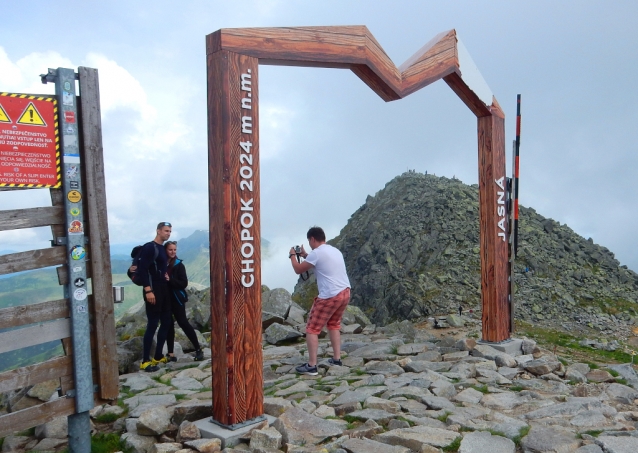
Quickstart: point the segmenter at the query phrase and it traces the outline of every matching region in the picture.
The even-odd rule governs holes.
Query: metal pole
[[[73,453],[90,453],[90,421],[89,410],[94,407],[88,300],[86,269],[86,248],[84,231],[83,194],[80,166],[80,155],[76,90],[76,73],[71,68],[48,69],[48,74],[43,78],[43,82],[55,82],[55,89],[59,107],[59,117],[58,122],[60,129],[63,171],[63,192],[65,196],[66,235],[67,258],[69,279],[64,295],[70,299],[70,308],[75,390],[68,391],[66,397],[75,397],[76,414],[69,416],[69,450]]]

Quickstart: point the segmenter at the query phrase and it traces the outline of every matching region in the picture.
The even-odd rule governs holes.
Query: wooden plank
[[[64,265],[56,268],[56,271],[59,285],[67,285],[69,282],[68,271],[68,266]],[[84,262],[85,263],[87,278],[91,278],[93,274],[92,267],[90,258]],[[87,244],[85,248],[87,252],[87,256],[91,257],[90,256],[90,246]]]
[[[67,318],[31,326],[0,333],[0,353],[11,351],[60,339],[70,337],[71,333],[71,320]]]
[[[224,50],[258,58],[260,64],[351,69],[357,76],[385,101],[393,101],[404,97],[442,78],[455,74],[459,77],[446,80],[451,87],[477,116],[489,115],[487,107],[460,77],[456,31],[443,32],[436,36],[402,65],[398,69],[366,26],[338,26],[334,27],[294,27],[222,29],[207,36],[207,55]]]
[[[82,95],[80,99],[81,111],[80,119],[83,148],[82,160],[85,168],[85,176],[84,180],[87,207],[86,218],[89,225],[88,233],[91,250],[89,257],[91,268],[93,301],[95,308],[95,317],[92,324],[95,326],[97,363],[99,373],[100,398],[111,400],[117,399],[119,392],[119,384],[113,297],[112,292],[112,280],[104,167],[98,70],[79,66],[79,82]]]
[[[66,247],[61,246],[59,247],[54,247],[10,254],[0,256],[0,275],[30,270],[59,265],[66,262]]]
[[[46,361],[33,365],[20,368],[6,372],[0,373],[0,393],[3,393],[33,385],[50,380],[71,375],[73,371],[73,365],[70,357],[57,357]]]
[[[479,166],[479,210],[482,306],[482,339],[486,341],[499,342],[509,338],[509,313],[507,271],[508,265],[507,219],[505,211],[505,162],[504,117],[497,105],[490,116],[478,118]]]
[[[34,304],[11,307],[0,309],[0,329],[4,329],[24,325],[48,321],[60,318],[67,318],[70,316],[69,309],[69,303],[68,299],[62,299],[60,300],[49,301]]]
[[[50,189],[50,195],[52,203],[52,206],[57,207],[64,210],[64,194],[62,188],[56,189]],[[64,237],[67,233],[67,229],[65,224],[51,224],[52,236],[53,240],[57,237]]]
[[[63,207],[41,207],[26,209],[21,209],[0,211],[0,231],[47,226],[54,224],[64,224],[65,220]]]
[[[32,427],[49,422],[58,417],[69,415],[75,413],[75,398],[60,398],[36,406],[0,416],[0,437],[2,437]]]

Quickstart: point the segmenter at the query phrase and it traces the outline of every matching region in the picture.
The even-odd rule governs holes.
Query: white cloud
[[[276,105],[264,103],[260,107],[260,133],[261,137],[260,144],[260,159],[265,160],[279,156],[283,152],[285,145],[292,136],[292,125],[297,113],[282,105]]]

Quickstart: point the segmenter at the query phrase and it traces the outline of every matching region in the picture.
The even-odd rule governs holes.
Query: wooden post
[[[507,186],[505,170],[504,115],[495,100],[490,110],[492,115],[478,117],[479,192],[480,242],[482,304],[482,340],[492,342],[499,342],[509,338],[508,271],[508,226],[506,204],[506,192]]]
[[[258,62],[256,58],[222,50],[208,53],[209,169],[210,246],[211,252],[211,333],[213,393],[213,421],[229,428],[263,416],[263,389],[261,335],[261,263],[259,175],[258,78]],[[214,33],[208,37],[208,49],[211,49],[210,41],[216,37]]]

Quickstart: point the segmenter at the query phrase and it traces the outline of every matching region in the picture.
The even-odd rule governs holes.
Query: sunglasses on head
[[[159,229],[163,227],[172,227],[171,223],[167,222],[160,222],[157,227],[157,229]]]
[[[168,241],[167,240],[166,245],[177,245],[177,241]]]

